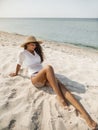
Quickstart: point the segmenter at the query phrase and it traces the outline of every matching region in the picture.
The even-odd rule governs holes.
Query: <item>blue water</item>
[[[17,33],[27,35],[33,35],[40,38],[51,41],[64,42],[80,45],[94,47],[94,48],[98,48],[98,19],[86,19],[64,18],[20,18],[22,19],[16,18],[11,18],[7,19],[7,18],[4,19],[0,18],[0,31],[5,31],[13,33]]]

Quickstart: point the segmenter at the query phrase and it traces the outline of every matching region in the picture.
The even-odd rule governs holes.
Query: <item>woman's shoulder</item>
[[[23,49],[21,50],[19,50],[18,54],[24,54],[25,52],[25,50]]]
[[[19,50],[18,55],[18,56],[23,55],[25,54],[25,50]]]

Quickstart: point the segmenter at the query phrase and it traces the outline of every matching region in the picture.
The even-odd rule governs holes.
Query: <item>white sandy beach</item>
[[[10,77],[8,73],[14,72],[15,70],[18,52],[22,49],[20,46],[26,36],[24,36],[17,34],[13,34],[5,32],[0,32],[0,130],[90,130],[86,122],[77,117],[75,112],[69,112],[61,107],[59,103],[56,98],[56,94],[52,90],[51,88],[44,87],[39,89],[35,88],[32,84],[27,74],[27,70],[24,68],[22,68],[20,74],[15,77]],[[93,119],[98,123],[98,65],[98,51],[96,50],[72,45],[68,44],[65,45],[47,41],[45,41],[42,45],[45,56],[45,62],[44,60],[43,65],[49,64],[53,66],[57,76],[76,97],[83,105],[90,114]]]

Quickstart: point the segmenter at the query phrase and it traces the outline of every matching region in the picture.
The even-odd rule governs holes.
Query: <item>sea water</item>
[[[41,38],[45,40],[51,41],[62,42],[66,44],[66,42],[78,45],[86,46],[91,47],[98,48],[98,19],[79,18],[0,18],[0,31],[5,31],[13,33],[17,33],[27,35],[33,35],[37,37]]]

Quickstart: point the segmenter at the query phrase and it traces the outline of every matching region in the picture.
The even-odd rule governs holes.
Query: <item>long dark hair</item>
[[[42,63],[44,60],[44,53],[43,53],[41,45],[37,42],[34,42],[34,43],[36,46],[35,50],[38,55],[40,56],[41,60]],[[27,49],[27,43],[24,47],[24,49]],[[28,44],[29,44],[29,43],[28,42]]]

